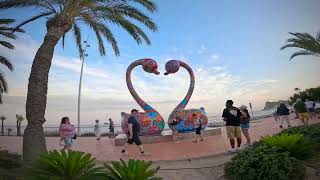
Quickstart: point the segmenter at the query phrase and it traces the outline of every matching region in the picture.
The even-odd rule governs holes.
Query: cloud
[[[210,55],[210,59],[214,61],[216,61],[220,59],[220,55],[218,53],[214,53]]]
[[[207,48],[203,43],[198,50],[197,51],[197,52],[199,55],[204,53],[207,49]]]

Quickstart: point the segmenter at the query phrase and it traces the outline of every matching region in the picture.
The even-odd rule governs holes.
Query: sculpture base
[[[168,142],[172,141],[172,131],[170,130],[166,131],[163,131],[161,135],[156,136],[140,136],[141,140],[143,144],[148,144],[164,142]],[[206,129],[202,131],[202,134],[204,137],[209,136],[216,135],[220,135],[221,133],[221,128],[215,128],[207,127]],[[127,142],[127,138],[125,134],[119,134],[115,139],[115,146],[122,146]],[[179,140],[187,139],[191,139],[195,136],[195,132],[188,132],[186,133],[179,133],[180,138],[177,139]]]

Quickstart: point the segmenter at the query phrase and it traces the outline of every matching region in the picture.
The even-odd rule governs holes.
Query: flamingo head
[[[157,75],[161,74],[160,73],[158,70],[158,66],[156,61],[152,59],[144,59],[142,64],[143,70],[149,73],[153,73]]]
[[[176,60],[172,60],[168,61],[165,65],[165,69],[167,71],[163,74],[166,75],[167,75],[175,73],[179,70],[180,66],[180,61]]]

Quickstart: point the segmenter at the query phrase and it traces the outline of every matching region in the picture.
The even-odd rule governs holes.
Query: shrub
[[[0,150],[0,179],[7,179],[14,180],[18,178],[21,174],[20,172],[23,164],[22,163],[21,156],[17,154],[12,154],[5,150]]]
[[[96,179],[102,176],[102,168],[98,168],[95,163],[95,159],[90,156],[92,155],[83,152],[71,151],[66,152],[64,151],[53,151],[40,155],[36,161],[32,162],[30,166],[27,169],[27,173],[28,179],[47,180],[85,180]]]
[[[282,152],[287,151],[291,157],[294,157],[301,160],[306,160],[312,158],[315,154],[317,149],[315,143],[310,140],[306,139],[303,135],[299,134],[291,134],[293,135],[285,134],[281,134],[279,135],[275,135],[270,137],[266,137],[262,139],[262,142],[271,147],[278,147],[280,152]]]
[[[309,138],[316,143],[320,143],[320,123],[316,124],[315,124],[308,126],[303,126],[290,128],[285,130],[281,133],[279,134],[301,134],[305,136],[307,138]]]
[[[302,180],[304,177],[304,167],[302,161],[299,160],[293,157],[290,157],[288,152],[279,152],[279,148],[262,145],[257,145],[257,146],[250,148],[244,150],[240,152],[227,164],[225,168],[226,176],[231,180]]]
[[[119,163],[119,161],[113,161],[111,162],[111,166],[107,164],[105,164],[106,172],[108,179],[119,180],[160,180],[163,178],[157,177],[155,175],[160,168],[161,167],[153,168],[149,168],[152,164],[151,160],[147,162],[142,160],[136,160],[130,159],[127,163],[123,160],[121,158]]]

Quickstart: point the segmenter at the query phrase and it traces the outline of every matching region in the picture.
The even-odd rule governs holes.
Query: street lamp
[[[86,56],[87,58],[88,54],[86,54],[86,51],[89,46],[90,48],[89,42],[88,44],[88,40],[89,36],[87,36],[87,40],[85,42],[84,40],[85,47],[82,51],[82,55],[80,57],[81,62],[82,60],[81,68],[79,84],[78,101],[78,112],[77,116],[78,122],[78,136],[82,135],[81,134],[80,129],[80,112],[81,96],[81,91],[82,81],[83,69],[85,58]]]

